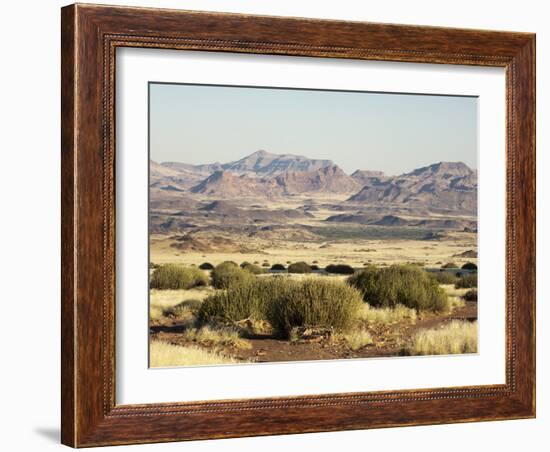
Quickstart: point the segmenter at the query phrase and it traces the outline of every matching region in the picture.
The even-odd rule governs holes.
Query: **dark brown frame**
[[[524,418],[535,417],[535,34],[257,16],[75,4],[62,8],[62,383],[62,443],[75,447],[357,429],[381,427]],[[114,95],[115,48],[123,46],[378,60],[505,67],[506,73],[507,134],[506,153],[507,178],[506,257],[506,383],[502,385],[356,393],[190,403],[177,403],[120,406],[115,404],[114,318],[115,314]]]

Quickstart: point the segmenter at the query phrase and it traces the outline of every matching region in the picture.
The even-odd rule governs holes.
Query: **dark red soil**
[[[466,302],[465,307],[456,309],[452,314],[443,315],[429,314],[423,314],[418,317],[415,323],[405,321],[389,325],[370,325],[369,330],[375,344],[367,346],[355,351],[351,350],[343,343],[321,337],[305,340],[293,341],[278,339],[268,334],[259,334],[247,339],[253,347],[249,349],[239,349],[232,347],[221,348],[222,352],[238,359],[260,362],[269,362],[323,360],[354,358],[398,356],[403,354],[403,350],[418,330],[434,328],[454,320],[464,320],[473,321],[477,319],[477,302]],[[150,327],[151,338],[181,345],[192,345],[182,334],[186,325],[174,321],[163,324],[158,324]]]

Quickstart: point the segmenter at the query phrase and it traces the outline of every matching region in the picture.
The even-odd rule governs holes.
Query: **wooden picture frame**
[[[62,443],[76,447],[328,431],[412,425],[527,418],[535,417],[535,34],[259,16],[75,4],[62,8],[62,387]],[[506,383],[501,385],[336,394],[309,396],[121,406],[115,403],[115,133],[114,114],[115,50],[120,46],[356,59],[503,67],[506,71]]]

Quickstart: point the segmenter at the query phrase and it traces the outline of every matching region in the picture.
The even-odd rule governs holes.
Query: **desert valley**
[[[461,162],[438,162],[398,175],[387,175],[375,169],[361,167],[348,174],[332,161],[313,159],[297,155],[279,155],[260,150],[236,161],[195,165],[179,162],[150,162],[150,174],[151,338],[158,353],[172,353],[171,347],[191,347],[197,352],[203,350],[218,357],[173,362],[173,365],[236,362],[255,362],[399,355],[410,353],[418,334],[446,327],[451,329],[472,328],[477,317],[477,291],[472,295],[477,283],[477,172]],[[344,285],[342,281],[357,278],[352,282],[368,303],[366,294],[357,281],[364,269],[398,271],[402,267],[411,270],[413,280],[425,278],[435,281],[447,300],[445,309],[421,309],[402,301],[363,307],[361,330],[365,336],[339,340],[337,334],[305,324],[291,331],[281,340],[273,323],[252,315],[230,318],[226,315],[206,316],[203,302],[231,289],[214,283],[216,267],[234,265],[235,271],[248,270],[257,280],[277,279],[293,281],[330,280]],[[154,286],[160,277],[159,269],[177,266],[204,273],[198,276],[200,283],[184,286]],[[227,340],[216,339],[212,321],[224,317]],[[291,271],[295,264],[308,266],[305,271]],[[471,348],[452,351],[443,348],[440,353],[475,351]],[[158,360],[151,365],[166,365],[166,361]],[[476,282],[461,282],[475,275]],[[205,324],[213,336],[208,340]]]

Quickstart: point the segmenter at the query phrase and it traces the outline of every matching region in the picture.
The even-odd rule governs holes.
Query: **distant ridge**
[[[440,162],[428,166],[416,169],[402,175],[384,178],[373,178],[357,193],[348,199],[348,201],[358,203],[380,205],[393,205],[442,210],[451,210],[472,213],[477,212],[477,173],[462,162]]]
[[[473,214],[477,212],[477,172],[462,162],[439,162],[396,176],[387,176],[382,171],[358,170],[349,175],[329,159],[310,159],[304,156],[291,154],[275,154],[260,150],[233,162],[197,165],[175,162],[158,163],[151,161],[150,172],[151,187],[155,187],[166,193],[171,192],[175,195],[181,191],[224,199],[239,197],[272,197],[311,193],[347,194],[347,203],[358,204],[358,208],[367,207],[392,207]]]

